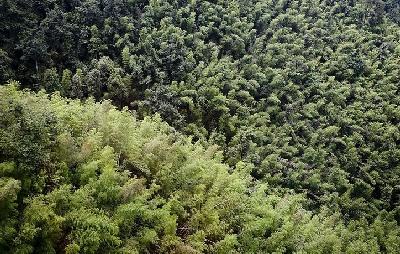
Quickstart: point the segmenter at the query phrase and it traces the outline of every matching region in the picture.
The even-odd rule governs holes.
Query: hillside
[[[333,253],[399,253],[400,207],[400,3],[395,0],[248,0],[32,0],[5,0],[0,3],[0,84],[4,84],[0,91],[0,252],[48,253],[133,253]]]
[[[270,186],[253,182],[249,176],[252,166],[242,162],[231,169],[221,162],[221,155],[214,146],[204,147],[180,135],[157,117],[137,121],[128,111],[117,111],[109,102],[97,103],[92,101],[82,102],[63,99],[57,94],[50,98],[44,93],[19,92],[14,85],[0,87],[0,127],[0,175],[0,219],[0,253],[223,253],[262,253],[302,251],[308,253],[376,253],[382,250],[392,253],[399,252],[400,229],[391,215],[386,212],[377,217],[369,226],[366,220],[353,221],[346,225],[339,214],[331,214],[328,210],[316,215],[304,209],[305,197],[298,195],[279,195],[270,193]]]

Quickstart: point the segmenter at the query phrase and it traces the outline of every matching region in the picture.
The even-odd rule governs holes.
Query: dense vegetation
[[[315,215],[301,207],[305,200],[301,195],[288,195],[281,196],[268,193],[270,187],[266,184],[253,183],[249,174],[252,166],[242,162],[232,169],[221,163],[222,156],[214,146],[204,147],[178,134],[158,117],[148,118],[138,122],[128,110],[118,111],[109,102],[97,103],[90,101],[84,103],[63,99],[56,95],[49,99],[45,93],[35,94],[17,91],[15,86],[0,87],[0,124],[1,128],[0,137],[1,158],[0,171],[1,209],[0,252],[33,253],[187,253],[262,253],[303,251],[308,253],[375,253],[381,250],[391,253],[399,253],[400,230],[392,216],[386,212],[377,217],[370,226],[366,220],[352,221],[346,227],[340,215],[324,211]]]
[[[99,253],[103,252],[222,253],[304,252],[317,253],[345,252],[354,253],[378,252],[399,253],[400,229],[400,2],[395,0],[95,0],[2,0],[0,4],[0,84],[13,83],[0,88],[0,252],[37,253]]]

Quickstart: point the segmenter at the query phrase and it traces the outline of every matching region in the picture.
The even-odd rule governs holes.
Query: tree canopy
[[[221,162],[223,156],[215,146],[203,146],[178,133],[157,116],[138,121],[127,109],[119,111],[107,101],[99,104],[91,100],[84,103],[74,100],[62,99],[57,93],[50,97],[44,93],[21,92],[13,85],[0,87],[0,112],[1,116],[0,155],[1,220],[0,252],[33,253],[250,253],[300,251],[314,253],[361,253],[365,251],[378,253],[381,249],[391,253],[399,252],[400,231],[391,213],[382,213],[369,224],[365,219],[355,220],[347,224],[340,216],[325,209],[318,214],[304,209],[305,195],[276,193],[269,185],[252,181],[249,173],[254,166],[241,161],[231,168]]]
[[[0,252],[41,253],[120,253],[285,253],[376,252],[397,253],[400,215],[400,3],[394,0],[150,0],[5,0],[0,2],[0,84],[5,84],[0,89]]]

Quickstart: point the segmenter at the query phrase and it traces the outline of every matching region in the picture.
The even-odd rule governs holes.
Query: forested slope
[[[250,165],[240,162],[232,169],[221,163],[222,156],[214,146],[204,147],[178,134],[158,117],[148,118],[138,122],[127,110],[117,111],[109,102],[97,103],[90,101],[84,103],[63,99],[56,94],[50,99],[43,93],[19,92],[14,85],[0,87],[0,160],[0,229],[0,253],[227,253],[262,253],[302,251],[312,253],[376,253],[380,251],[399,253],[400,230],[390,213],[382,213],[370,226],[365,220],[353,221],[346,226],[340,216],[327,211],[314,215],[303,208],[304,197],[297,195],[267,195],[270,186],[252,182],[249,175]]]
[[[2,87],[2,114],[0,163],[5,163],[3,172],[13,171],[14,176],[4,173],[3,187],[13,189],[6,204],[16,203],[14,219],[21,218],[28,197],[54,207],[57,201],[50,201],[51,192],[64,186],[71,195],[93,176],[80,180],[79,166],[99,175],[101,166],[85,166],[89,161],[102,159],[101,155],[84,159],[81,154],[86,135],[96,135],[97,155],[105,147],[113,147],[108,152],[117,158],[113,169],[122,174],[119,184],[120,188],[134,176],[146,178],[146,191],[144,204],[150,203],[173,219],[176,213],[162,207],[176,197],[176,204],[184,206],[186,199],[174,192],[184,192],[184,180],[189,188],[215,181],[237,198],[227,214],[212,216],[214,222],[201,219],[204,225],[222,227],[211,233],[197,224],[196,229],[185,225],[192,223],[191,214],[176,218],[176,237],[164,241],[159,227],[150,233],[152,244],[147,245],[128,235],[142,232],[129,229],[126,238],[136,251],[190,252],[189,248],[202,252],[218,252],[219,248],[232,248],[239,252],[288,252],[299,251],[314,252],[306,246],[322,247],[322,242],[329,242],[326,252],[356,250],[357,240],[379,252],[396,252],[393,248],[400,220],[400,3],[395,0],[208,0],[13,0],[0,1],[0,83],[19,81],[21,89],[28,88],[32,91],[44,90],[48,94],[57,93],[65,98],[91,101],[82,104],[57,97],[48,101],[42,91],[39,96]],[[56,247],[77,242],[79,237],[70,235],[73,219],[67,219],[55,210],[61,224]],[[26,107],[39,108],[26,116],[37,129],[33,134],[17,120],[25,117],[6,100],[8,93],[11,101],[24,101]],[[312,231],[297,232],[287,229],[287,236],[268,241],[286,222],[295,227],[314,222]],[[220,166],[192,166],[183,170],[173,162],[198,157],[207,156],[202,163]],[[150,119],[157,113],[168,125],[157,120],[144,120],[147,125],[158,126],[147,139],[138,134],[143,119]],[[146,148],[138,145],[158,137],[164,147],[147,159]],[[176,184],[171,192],[152,187],[152,181],[160,181],[164,177],[177,177],[166,181]],[[113,208],[92,205],[96,212],[110,218],[124,201],[116,201]],[[63,157],[59,157],[59,148],[53,147],[62,131],[68,131],[64,141],[75,149],[62,149]],[[185,151],[196,142],[195,149],[216,149],[218,163],[207,157],[210,152]],[[5,239],[12,239],[22,228],[22,221],[14,221]],[[122,125],[119,135],[106,132],[114,129],[98,130],[97,124]],[[295,218],[302,207],[319,219],[307,217],[298,225]],[[294,204],[295,209],[282,215],[276,203]],[[135,156],[124,150],[126,139],[136,144]],[[262,221],[263,226],[245,224],[259,216],[275,218]],[[31,240],[17,240],[21,243],[30,242],[33,249],[41,241],[36,234]],[[109,109],[124,118],[103,120]],[[185,153],[169,150],[176,141],[184,147]],[[124,242],[121,231],[114,231],[120,249]],[[243,210],[233,210],[241,199],[248,200]],[[221,171],[225,178],[236,177],[238,182],[213,177]],[[323,228],[321,242],[315,243],[317,228]],[[70,122],[63,117],[63,109],[74,115]],[[232,222],[215,222],[224,217],[240,221]],[[248,229],[257,236],[243,236],[242,231]],[[65,213],[74,212],[74,205],[67,205]],[[9,250],[13,249],[8,240],[1,240]],[[73,110],[86,112],[86,117],[75,114]],[[33,156],[20,166],[18,160],[26,160],[25,156]],[[252,193],[264,193],[266,197],[254,197]],[[137,123],[132,126],[124,126],[124,121]],[[208,187],[199,187],[201,192],[208,193]],[[132,173],[129,177],[123,174],[124,169]],[[217,193],[218,198],[223,200],[225,194]],[[222,247],[216,244],[226,237]],[[104,100],[111,101],[103,104],[93,104]],[[57,216],[48,220],[55,224]],[[5,120],[9,113],[14,120]],[[4,218],[12,218],[8,211]],[[28,135],[20,140],[17,135]]]

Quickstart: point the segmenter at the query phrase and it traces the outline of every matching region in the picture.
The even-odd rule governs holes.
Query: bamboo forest
[[[346,253],[400,253],[400,1],[395,0],[0,0],[0,253],[33,254],[107,254],[146,254],[169,253],[173,254]]]

